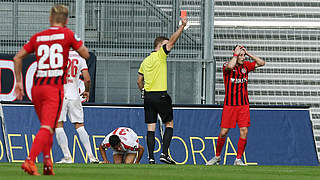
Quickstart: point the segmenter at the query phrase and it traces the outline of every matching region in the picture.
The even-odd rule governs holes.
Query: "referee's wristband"
[[[233,56],[236,57],[239,55],[234,53]]]

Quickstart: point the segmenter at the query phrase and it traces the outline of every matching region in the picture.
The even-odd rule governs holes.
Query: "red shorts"
[[[221,125],[219,125],[223,128],[235,128],[237,123],[239,128],[244,127],[249,127],[250,125],[250,116],[249,105],[237,106],[226,106],[226,104],[223,108],[221,123]]]
[[[32,87],[32,101],[34,105],[34,107],[40,121],[41,125],[45,125],[49,126],[54,129],[60,116],[63,102],[64,92],[63,85],[38,85]]]

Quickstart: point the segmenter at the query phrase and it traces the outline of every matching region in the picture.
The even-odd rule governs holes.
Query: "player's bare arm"
[[[144,152],[144,147],[139,144],[139,146],[137,150],[138,151],[138,155],[135,163],[138,164],[139,164],[141,159]]]
[[[169,52],[172,49],[175,43],[178,39],[182,33],[187,23],[187,17],[182,17],[184,18],[181,18],[182,23],[178,29],[175,33],[173,33],[168,42],[166,45],[166,48]]]
[[[14,61],[14,68],[16,81],[15,94],[18,100],[22,100],[23,96],[24,96],[23,85],[21,77],[22,67],[22,62],[24,58],[28,55],[27,51],[23,48],[21,48],[21,50],[15,55],[13,59]]]
[[[140,74],[138,74],[137,84],[139,89],[140,89],[141,92],[144,87],[144,76]]]
[[[81,47],[76,50],[79,54],[80,56],[87,60],[89,59],[90,55],[88,50],[86,46],[82,45]]]
[[[89,101],[90,92],[91,80],[90,75],[88,71],[89,70],[83,70],[82,73],[84,79],[85,91],[81,94],[80,94],[84,99],[85,97],[86,101]]]
[[[102,163],[110,164],[111,163],[107,158],[105,150],[102,146],[101,144],[99,147],[99,149],[100,153],[103,159],[103,162]]]
[[[241,50],[241,46],[237,45],[237,46],[234,51],[233,57],[231,59],[228,63],[226,67],[226,71],[227,69],[228,71],[231,70],[236,66],[237,62],[238,55],[240,54]]]
[[[256,62],[255,68],[260,67],[265,65],[265,61],[260,58],[256,56],[255,56],[247,51],[246,48],[242,48],[242,50],[244,50],[246,55],[247,55],[251,58]]]

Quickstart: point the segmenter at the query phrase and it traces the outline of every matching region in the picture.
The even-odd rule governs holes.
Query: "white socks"
[[[64,156],[66,159],[71,158],[71,154],[68,147],[68,142],[67,137],[63,128],[57,128],[55,129],[56,137],[57,141],[64,155]]]
[[[85,129],[84,126],[82,126],[77,129],[76,130],[80,138],[80,140],[82,144],[85,148],[88,156],[89,156],[90,159],[94,158],[91,147],[88,134]]]
[[[63,128],[57,128],[55,129],[56,137],[57,141],[64,155],[64,159],[65,157],[66,159],[71,158],[71,154],[69,149],[68,146],[68,141],[67,137]],[[76,130],[80,138],[80,140],[82,144],[85,148],[88,156],[90,160],[91,159],[94,158],[92,151],[88,134],[85,129],[84,126],[77,128]]]

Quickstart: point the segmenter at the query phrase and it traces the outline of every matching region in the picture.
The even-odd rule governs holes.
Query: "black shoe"
[[[149,159],[149,164],[155,164],[155,160],[153,159]]]
[[[164,154],[165,153],[161,153],[160,157],[160,161],[167,164],[176,164],[175,161],[172,160],[169,156]]]

